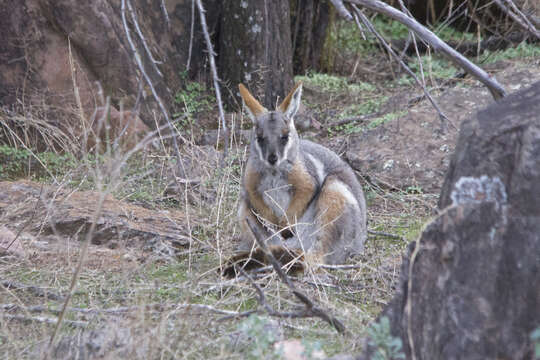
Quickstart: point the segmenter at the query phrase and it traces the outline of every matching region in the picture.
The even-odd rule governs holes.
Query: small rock
[[[20,236],[18,239],[15,234],[5,226],[0,226],[0,256],[5,255],[13,255],[22,257],[25,253],[20,241]]]
[[[285,360],[297,360],[318,359],[322,359],[326,358],[325,353],[321,350],[314,350],[306,349],[306,347],[300,340],[297,339],[285,340],[274,343],[274,350],[279,351],[282,356],[281,358]]]

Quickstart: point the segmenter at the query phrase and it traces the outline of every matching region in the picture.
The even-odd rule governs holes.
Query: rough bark
[[[310,70],[317,71],[321,71],[321,59],[325,43],[328,27],[330,23],[331,13],[331,6],[327,0],[296,0],[292,2],[292,33],[294,57],[294,74],[303,74]]]
[[[271,0],[251,1],[225,0],[223,4],[224,9],[220,31],[219,50],[219,62],[222,79],[229,84],[230,91],[227,99],[228,105],[237,105],[237,83],[244,83],[257,98],[261,99],[264,106],[268,108],[274,108],[278,98],[283,99],[293,82],[289,0]]]
[[[443,187],[439,204],[443,213],[426,227],[417,245],[413,243],[402,267],[402,274],[397,294],[382,315],[390,318],[394,335],[402,339],[409,359],[412,345],[416,359],[489,359],[531,359],[533,348],[528,336],[540,323],[540,156],[540,82],[531,87],[512,95],[480,112],[473,118],[463,123],[455,153]]]

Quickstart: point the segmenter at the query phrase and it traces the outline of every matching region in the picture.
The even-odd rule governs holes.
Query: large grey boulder
[[[389,317],[393,336],[400,337],[407,358],[424,359],[533,359],[533,349],[529,335],[540,325],[540,82],[531,87],[513,94],[499,103],[490,106],[462,124],[456,150],[446,177],[439,203],[441,214],[425,228],[418,242],[412,243],[402,266],[402,274],[396,295],[382,315]],[[365,355],[369,358],[375,349],[369,348]]]

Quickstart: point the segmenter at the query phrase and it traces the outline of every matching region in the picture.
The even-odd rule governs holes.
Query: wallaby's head
[[[299,138],[294,123],[294,117],[300,105],[302,89],[302,83],[299,81],[275,111],[269,111],[260,104],[250,93],[243,84],[239,84],[240,93],[249,115],[253,123],[253,129],[251,141],[251,152],[258,156],[262,163],[269,167],[276,168],[287,162],[291,162],[296,158],[299,144]]]

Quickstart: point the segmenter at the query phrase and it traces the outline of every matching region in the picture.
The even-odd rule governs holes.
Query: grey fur
[[[300,219],[289,219],[293,224],[294,236],[284,240],[278,235],[269,240],[269,244],[277,245],[281,244],[292,249],[302,249],[308,253],[318,249],[320,245],[319,236],[328,229],[322,229],[319,220],[321,216],[318,205],[320,191],[329,187],[340,192],[348,199],[344,213],[336,221],[336,226],[329,227],[332,231],[332,245],[329,253],[324,254],[324,261],[331,264],[342,263],[352,254],[361,252],[367,236],[366,219],[366,207],[362,189],[352,169],[332,151],[310,141],[300,139],[294,125],[294,120],[286,114],[294,115],[300,101],[301,85],[293,96],[288,109],[283,113],[279,111],[266,112],[253,119],[254,124],[248,161],[249,167],[260,175],[261,180],[256,191],[263,195],[263,200],[278,217],[284,216],[292,197],[292,187],[288,182],[288,175],[297,160],[302,163],[315,184],[315,190],[306,210]],[[247,237],[243,249],[253,246],[252,237]],[[249,204],[248,195],[244,189],[242,194],[244,203]],[[276,155],[277,159],[272,165],[272,155]]]

